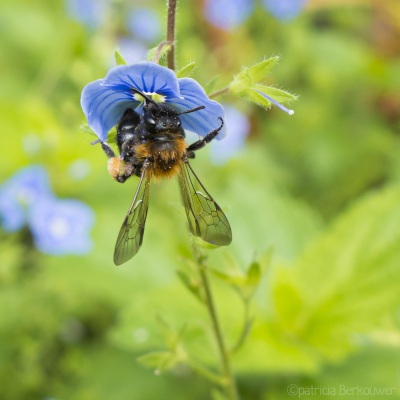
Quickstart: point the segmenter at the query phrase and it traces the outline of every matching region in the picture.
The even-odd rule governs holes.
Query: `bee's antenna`
[[[155,101],[139,90],[135,88],[131,88],[131,91],[138,94],[143,97],[146,101],[151,103],[159,107],[159,106]]]
[[[199,107],[195,107],[195,108],[182,111],[181,110],[178,114],[177,112],[178,115],[190,113],[200,110],[205,108],[205,106],[197,106]]]

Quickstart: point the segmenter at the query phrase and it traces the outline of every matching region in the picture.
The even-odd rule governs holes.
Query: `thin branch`
[[[167,64],[169,68],[175,71],[175,30],[176,10],[177,0],[168,0],[168,9],[167,32],[167,41],[173,44],[167,56]]]
[[[217,97],[221,95],[229,92],[229,87],[225,87],[225,88],[218,90],[209,95],[210,100],[212,98],[213,98]]]
[[[171,46],[170,52],[171,50],[172,52],[173,44],[173,43],[167,40],[162,42],[158,45],[153,58],[153,62],[159,64],[160,58],[165,47]]]
[[[206,305],[211,319],[214,333],[217,343],[221,359],[222,368],[227,381],[226,390],[229,400],[237,400],[239,399],[233,374],[231,369],[229,353],[226,348],[214,302],[213,296],[207,273],[207,268],[204,262],[204,260],[201,256],[196,258],[199,267],[199,271],[205,294]]]

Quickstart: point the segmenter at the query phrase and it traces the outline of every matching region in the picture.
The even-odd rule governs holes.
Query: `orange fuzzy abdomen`
[[[134,149],[136,158],[139,162],[143,162],[145,159],[150,157],[152,160],[148,168],[147,172],[152,179],[158,179],[171,178],[180,172],[183,158],[186,151],[187,145],[183,137],[169,142],[161,142],[151,141],[136,145]]]

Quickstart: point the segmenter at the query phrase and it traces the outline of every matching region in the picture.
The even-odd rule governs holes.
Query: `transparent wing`
[[[142,244],[145,225],[148,210],[149,200],[149,194],[150,180],[146,175],[146,170],[149,165],[144,165],[139,183],[132,202],[121,228],[117,239],[114,254],[114,263],[117,265],[121,265],[133,257],[139,250]]]
[[[204,187],[194,172],[189,163],[185,161],[179,175],[179,180],[183,199],[190,230],[193,235],[200,237],[205,241],[212,244],[222,246],[229,245],[232,240],[232,234],[230,225],[225,215],[221,209]]]

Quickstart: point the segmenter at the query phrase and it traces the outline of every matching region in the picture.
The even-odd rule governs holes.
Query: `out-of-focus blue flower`
[[[143,9],[136,9],[131,13],[129,15],[127,21],[127,25],[129,29],[135,38],[141,39],[147,42],[153,42],[160,37],[161,30],[161,26],[160,21],[157,15],[153,10],[149,9],[141,8]]]
[[[48,199],[38,203],[33,207],[29,221],[29,226],[33,235],[35,245],[41,252],[54,255],[75,254],[79,255],[87,253],[90,249],[92,245],[91,239],[89,235],[89,231],[93,224],[94,220],[94,216],[92,211],[88,206],[81,202],[76,200],[68,200]]]
[[[263,4],[267,11],[271,14],[278,19],[283,20],[289,20],[294,18],[301,12],[305,5],[307,0],[263,0]]]
[[[227,129],[226,136],[223,141],[211,143],[211,159],[216,164],[224,164],[238,152],[239,150],[243,148],[245,141],[250,131],[250,123],[246,115],[234,107],[224,105],[225,113],[225,122]]]
[[[0,217],[2,227],[7,231],[12,232],[21,229],[27,220],[31,206],[43,200],[53,196],[49,183],[48,175],[44,168],[37,166],[31,166],[23,169],[6,181],[0,188]]]
[[[183,128],[203,136],[219,126],[218,116],[223,118],[223,107],[218,103],[209,99],[202,87],[194,80],[190,78],[182,78],[178,79],[172,70],[149,61],[145,61],[132,65],[123,65],[112,68],[104,79],[100,79],[89,84],[83,89],[81,99],[81,106],[87,118],[89,125],[102,141],[107,140],[108,131],[117,123],[126,109],[139,107],[142,103],[137,94],[131,91],[133,87],[149,95],[158,94],[156,100],[159,101],[160,97],[169,105],[179,111],[193,108],[199,106],[205,106],[205,108],[192,113],[184,114],[180,116]],[[223,132],[218,136],[223,136]]]
[[[102,24],[105,18],[106,14],[106,3],[102,0],[66,0],[66,6],[67,12],[76,20],[89,27],[94,28]]]
[[[246,18],[250,15],[253,10],[254,5],[252,0],[207,0],[204,9],[206,19],[212,24],[217,27],[224,30],[229,30],[234,28],[244,22]]]
[[[118,38],[117,47],[120,53],[124,55],[125,61],[129,64],[134,64],[146,58],[147,53],[147,49],[145,45],[131,38],[127,37]]]

